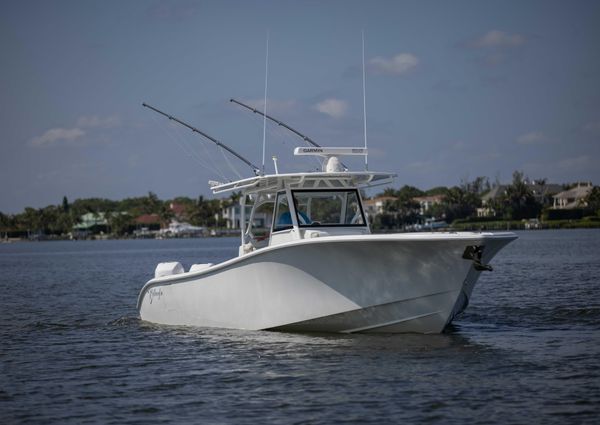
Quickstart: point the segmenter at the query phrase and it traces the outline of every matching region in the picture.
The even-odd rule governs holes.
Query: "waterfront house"
[[[478,217],[492,217],[496,215],[496,211],[492,207],[495,201],[499,199],[502,195],[506,194],[506,190],[508,185],[497,184],[481,197],[482,203],[481,207],[477,208],[476,212]]]
[[[445,197],[442,193],[437,195],[434,195],[417,197],[413,198],[413,201],[418,202],[420,206],[419,214],[424,217],[429,209],[430,210],[434,205],[439,205],[444,201]]]
[[[225,220],[227,229],[234,230],[240,229],[241,213],[241,207],[239,203],[234,203],[225,207],[224,206],[219,214],[214,215],[217,222],[220,218]],[[253,228],[265,228],[270,226],[272,221],[272,213],[264,211],[260,211],[255,214],[253,224]],[[245,213],[247,219],[250,215],[252,205],[246,205],[246,209]]]
[[[74,225],[72,229],[72,236],[76,239],[88,237],[90,235],[105,233],[108,231],[108,225],[107,214],[104,212],[90,212],[80,216],[77,224]]]
[[[574,187],[568,190],[560,192],[553,196],[553,209],[568,209],[583,208],[587,206],[586,199],[594,187],[590,181],[585,183],[579,183]]]
[[[368,199],[363,202],[363,206],[366,213],[369,217],[374,217],[384,212],[384,207],[386,202],[393,202],[397,200],[397,198],[392,196],[382,196]]]
[[[544,206],[550,206],[552,203],[553,196],[563,190],[563,186],[559,184],[547,183],[543,180],[531,180],[525,182],[528,188],[532,194],[536,202]],[[492,205],[502,196],[506,194],[507,190],[510,185],[505,185],[499,184],[494,186],[491,190],[486,193],[481,197],[482,203],[482,207],[477,209],[477,217],[485,217],[494,216],[496,213]]]
[[[156,230],[160,229],[161,225],[161,220],[158,214],[144,214],[135,218],[134,221],[137,229],[143,228],[147,228],[151,230]]]
[[[174,202],[169,203],[169,208],[173,214],[176,219],[180,221],[183,221],[187,219],[187,213],[185,205],[180,203]]]

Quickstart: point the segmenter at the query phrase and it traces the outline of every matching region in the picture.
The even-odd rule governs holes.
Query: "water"
[[[186,266],[196,262],[218,262],[237,254],[237,239],[54,242],[0,244],[0,423],[146,424],[174,422],[218,424],[297,423],[530,423],[597,423],[600,414],[600,236],[599,230],[525,231],[492,262],[496,271],[482,275],[470,306],[452,329],[441,335],[347,335],[303,334],[167,327],[140,322],[135,309],[138,292],[159,261],[180,260]]]

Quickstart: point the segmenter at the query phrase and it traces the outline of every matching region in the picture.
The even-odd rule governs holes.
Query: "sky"
[[[97,197],[118,199],[155,193],[163,200],[177,196],[212,197],[207,180],[223,181],[251,176],[253,170],[186,129],[141,106],[143,101],[187,122],[223,142],[256,164],[262,164],[263,122],[259,116],[229,102],[230,97],[263,108],[267,68],[267,112],[325,146],[360,146],[364,145],[361,31],[365,34],[367,130],[370,170],[398,173],[394,187],[406,184],[426,189],[486,176],[492,181],[509,182],[515,169],[534,179],[544,178],[553,183],[600,180],[600,2],[596,1],[180,1],[3,0],[0,4],[0,212],[12,213],[79,198]],[[314,170],[318,165],[313,158],[293,158],[292,149],[304,141],[274,124],[266,125],[266,172],[273,172],[272,154],[277,156],[280,172]],[[365,167],[358,159],[343,160],[356,171]]]

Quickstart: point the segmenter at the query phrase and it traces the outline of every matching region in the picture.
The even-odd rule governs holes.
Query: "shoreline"
[[[600,229],[600,222],[592,222],[592,225],[577,225],[577,223],[572,223],[572,225],[548,225],[545,223],[540,223],[540,225],[527,227],[522,223],[517,224],[513,223],[500,222],[503,226],[489,225],[493,223],[480,222],[476,223],[463,224],[443,229],[429,230],[414,232],[405,232],[394,229],[373,231],[373,234],[406,233],[419,233],[472,231],[473,232],[502,231],[529,231],[550,230],[554,231],[561,230],[594,229]],[[73,242],[88,241],[104,241],[127,240],[149,240],[198,239],[227,238],[239,238],[240,235],[230,234],[225,235],[192,237],[172,238],[147,238],[125,237],[114,237],[106,236],[76,239],[67,237],[53,236],[49,236],[38,238],[4,238],[0,239],[0,244],[39,242],[69,241]]]

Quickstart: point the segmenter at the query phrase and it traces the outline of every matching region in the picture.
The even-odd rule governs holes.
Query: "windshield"
[[[360,203],[357,189],[332,189],[330,190],[296,190],[292,191],[297,214],[298,223],[301,227],[324,226],[365,226],[365,218]]]

